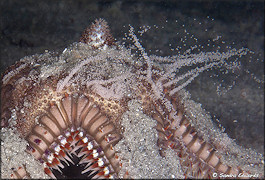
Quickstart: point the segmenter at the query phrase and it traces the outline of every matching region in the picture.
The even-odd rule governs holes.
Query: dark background
[[[0,72],[24,56],[31,55],[37,53],[42,53],[46,50],[62,50],[70,44],[78,40],[82,31],[96,19],[101,17],[108,21],[112,32],[117,41],[123,41],[124,33],[128,32],[129,23],[136,29],[141,26],[148,26],[158,25],[158,30],[154,28],[141,37],[143,45],[146,49],[148,54],[169,55],[177,54],[177,51],[170,51],[171,47],[184,46],[180,38],[185,36],[184,29],[195,35],[199,40],[197,44],[207,44],[207,40],[215,38],[219,34],[226,43],[216,42],[222,49],[229,45],[238,48],[245,47],[255,52],[252,58],[248,57],[242,58],[243,69],[247,69],[254,73],[259,79],[263,79],[264,69],[264,1],[147,1],[95,1],[73,0],[64,1],[50,0],[43,1],[37,0],[0,0]],[[216,85],[221,83],[227,88],[231,83],[232,75],[210,78],[211,72],[200,75],[192,84],[187,87],[195,101],[202,103],[202,107],[209,111],[211,115],[215,115],[215,119],[219,119],[221,124],[226,128],[226,132],[241,145],[253,148],[263,153],[264,139],[264,88],[263,83],[256,83],[250,75],[242,71],[235,85],[229,92],[222,96],[216,96]],[[186,40],[187,47],[193,45],[194,41]],[[215,49],[204,47],[205,51]],[[220,123],[214,120],[217,126]],[[156,52],[157,48],[161,51]],[[184,52],[183,48],[180,52]]]

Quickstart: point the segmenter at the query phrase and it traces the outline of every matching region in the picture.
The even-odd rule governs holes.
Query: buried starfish
[[[134,32],[134,27],[130,27],[129,36],[140,53],[133,55],[132,50],[116,43],[105,20],[99,19],[83,32],[79,43],[74,43],[68,47],[61,53],[47,52],[43,54],[25,57],[11,67],[3,74],[1,84],[1,93],[2,159],[1,165],[3,178],[116,178],[128,177],[137,178],[151,177],[162,178],[216,178],[221,174],[225,177],[262,177],[264,164],[263,156],[251,150],[244,149],[235,144],[228,136],[214,127],[209,116],[200,106],[189,98],[189,93],[182,89],[202,72],[217,67],[234,68],[238,64],[234,62],[229,62],[230,57],[246,55],[250,50],[243,48],[238,50],[234,49],[224,52],[213,52],[183,55],[168,57],[148,56]],[[184,67],[192,67],[186,71],[179,71]],[[213,138],[204,135],[207,131]]]

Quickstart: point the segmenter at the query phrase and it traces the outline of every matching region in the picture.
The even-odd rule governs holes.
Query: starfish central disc
[[[68,96],[50,106],[40,119],[39,124],[35,126],[27,138],[29,144],[28,151],[37,159],[44,163],[45,163],[45,172],[52,177],[61,177],[70,176],[65,173],[69,170],[63,169],[66,167],[74,169],[82,169],[81,174],[82,176],[91,177],[101,177],[108,178],[116,175],[119,171],[120,166],[118,158],[115,154],[113,147],[120,139],[121,137],[114,124],[101,110],[99,106],[86,96]]]

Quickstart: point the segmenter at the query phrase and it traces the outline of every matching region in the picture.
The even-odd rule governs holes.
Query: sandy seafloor
[[[139,1],[96,1],[92,2],[76,0],[64,1],[4,0],[0,0],[0,66],[1,73],[8,66],[25,56],[43,52],[47,50],[57,50],[61,51],[71,43],[78,41],[81,32],[97,18],[103,18],[108,21],[114,37],[119,41],[123,41],[124,33],[128,33],[128,25],[131,24],[136,30],[141,26],[148,26],[153,27],[140,38],[148,54],[153,54],[165,56],[178,54],[178,50],[170,51],[178,46],[182,47],[181,52],[196,44],[205,46],[201,51],[214,51],[216,46],[221,45],[221,47],[230,46],[237,48],[246,47],[256,53],[251,56],[242,57],[242,68],[236,73],[240,74],[232,89],[219,97],[216,92],[217,85],[221,83],[226,87],[230,86],[235,76],[231,74],[209,78],[214,74],[220,74],[219,70],[203,73],[186,88],[191,94],[193,100],[202,104],[202,107],[212,115],[217,126],[220,124],[225,128],[225,132],[239,144],[247,148],[255,149],[259,152],[264,152],[264,88],[263,83],[259,83],[243,70],[249,70],[259,79],[264,79],[264,3],[260,1],[246,1],[242,2],[236,1],[225,2],[205,1],[169,1],[165,2]],[[207,47],[208,39],[213,40],[219,36],[223,37],[215,42],[210,41],[211,45]],[[181,42],[181,38],[185,38],[185,34],[187,38],[185,43]],[[191,38],[191,34],[197,38],[198,42]]]

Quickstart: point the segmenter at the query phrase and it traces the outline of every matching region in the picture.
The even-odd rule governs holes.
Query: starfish
[[[246,55],[249,51],[243,48],[238,50],[233,49],[226,52],[212,52],[168,57],[148,56],[134,32],[134,27],[130,27],[129,36],[140,53],[132,53],[132,48],[128,48],[114,41],[107,23],[104,19],[97,19],[91,26],[84,31],[79,41],[70,45],[62,53],[52,52],[26,57],[10,67],[2,76],[1,91],[2,161],[2,167],[11,178],[139,178],[156,176],[174,178],[261,177],[264,164],[263,156],[251,150],[245,150],[238,146],[225,134],[214,127],[208,114],[196,103],[190,99],[189,93],[183,89],[203,71],[220,66],[231,67],[228,60],[232,57]],[[190,67],[197,66],[181,73],[181,67]],[[15,148],[16,154],[10,152],[10,146]],[[15,165],[11,157],[19,161]],[[206,131],[214,137],[205,136]],[[20,161],[32,158],[24,163]]]

